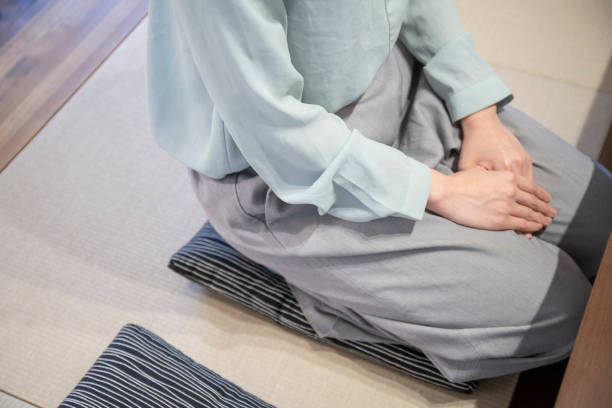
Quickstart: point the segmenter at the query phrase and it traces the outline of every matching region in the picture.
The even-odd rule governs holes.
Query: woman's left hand
[[[463,132],[463,139],[458,166],[459,170],[463,170],[476,166],[480,166],[488,170],[504,170],[513,172],[518,176],[524,177],[535,187],[535,183],[531,158],[522,146],[514,134],[503,125],[497,116],[496,105],[494,105],[474,113],[462,119],[461,124]],[[547,202],[551,201],[551,194],[541,187],[537,187],[538,197],[542,200]],[[525,233],[526,237],[531,238],[531,233]],[[553,217],[557,214],[543,214]]]

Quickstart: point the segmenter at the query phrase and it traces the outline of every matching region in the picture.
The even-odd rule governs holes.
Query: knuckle
[[[534,198],[534,208],[538,213],[543,214],[547,212],[547,205],[538,198]]]
[[[505,214],[500,213],[493,216],[493,223],[494,223],[496,227],[500,227],[503,228],[507,226],[509,217]]]
[[[534,195],[530,193],[525,195],[525,201],[526,201],[525,205],[531,209],[537,211],[538,211],[539,207],[538,206],[537,199],[533,196]]]
[[[550,196],[550,195],[547,190],[537,184],[536,183],[536,188],[538,193],[543,196],[547,197]]]
[[[512,172],[506,172],[506,179],[512,183],[516,182],[516,175]]]
[[[518,190],[515,185],[507,185],[504,190],[504,193],[509,197],[513,197],[517,194]]]

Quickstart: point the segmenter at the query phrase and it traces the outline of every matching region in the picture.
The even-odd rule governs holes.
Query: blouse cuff
[[[363,136],[358,130],[353,129],[349,143],[346,147],[350,149],[334,178],[334,183],[338,185],[336,189],[336,200],[332,200],[334,205],[317,208],[320,215],[327,213],[341,218],[364,222],[377,218],[393,216],[415,220],[422,220],[432,183],[432,175],[429,167],[397,149]],[[363,205],[354,205],[355,197]]]
[[[499,108],[513,100],[512,93],[496,74],[492,67],[477,54],[473,46],[472,38],[470,32],[465,32],[438,50],[431,60],[424,66],[423,72],[432,88],[444,101],[451,119],[455,123],[466,116],[489,106],[497,103]]]
[[[497,112],[514,98],[511,92],[503,82],[496,76],[492,76],[481,81],[463,90],[447,95],[446,104],[453,124],[469,115],[497,103]]]

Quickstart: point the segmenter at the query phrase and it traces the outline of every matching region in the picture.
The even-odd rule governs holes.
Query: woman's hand
[[[432,168],[432,186],[426,208],[459,224],[480,229],[495,230],[505,230],[510,229],[525,233],[530,233],[541,229],[543,225],[549,225],[555,213],[553,208],[539,197],[545,194],[542,188],[529,182],[524,176],[503,170],[487,170],[479,165],[450,175],[446,175]]]
[[[458,166],[459,170],[465,170],[477,166],[490,170],[506,171],[514,174],[516,178],[521,180],[524,187],[518,187],[523,190],[535,192],[538,199],[547,202],[551,201],[551,194],[535,183],[531,159],[514,134],[503,125],[497,116],[496,104],[461,119],[461,124],[463,132],[463,139]],[[543,216],[551,216],[550,212],[543,212]],[[527,232],[526,235],[531,239],[531,233]]]

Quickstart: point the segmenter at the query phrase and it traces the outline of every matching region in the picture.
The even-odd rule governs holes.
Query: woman
[[[320,336],[409,344],[422,350],[451,382],[502,375],[555,362],[569,356],[612,223],[612,174],[526,115],[508,105],[513,94],[475,52],[450,0],[294,0],[185,0],[178,2],[152,0],[149,12],[149,102],[152,132],[159,145],[188,167],[193,187],[213,226],[237,251],[285,276],[312,327]],[[415,64],[423,64],[423,77],[413,79]]]

